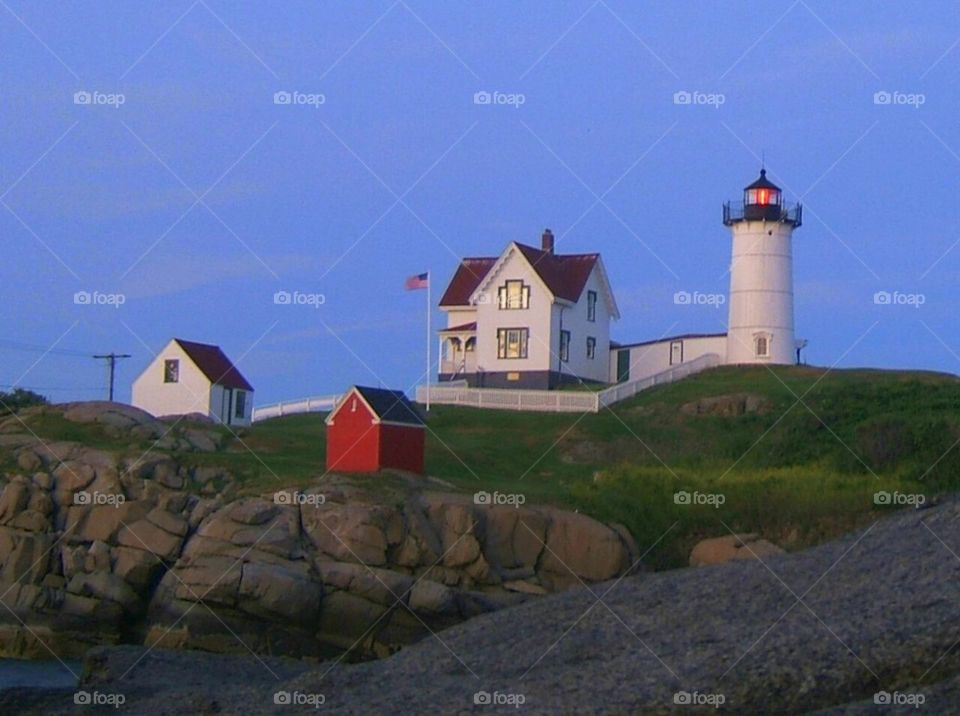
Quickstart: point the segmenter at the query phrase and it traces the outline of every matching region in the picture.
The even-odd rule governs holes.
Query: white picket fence
[[[417,391],[417,402],[426,403],[428,390],[431,403],[456,405],[481,408],[549,412],[598,412],[603,408],[628,398],[653,386],[667,384],[720,364],[720,356],[716,354],[706,354],[686,363],[678,365],[646,378],[625,382],[597,392],[552,390],[528,390],[473,388],[443,385],[418,386]]]
[[[667,384],[720,364],[720,355],[707,354],[648,377],[615,385],[598,392],[554,390],[530,390],[469,388],[464,380],[439,385],[417,386],[416,401],[425,404],[428,390],[431,403],[456,405],[481,408],[547,412],[598,412],[603,408],[628,398],[653,386]],[[253,422],[281,416],[309,412],[328,412],[334,410],[341,395],[326,395],[281,402],[253,408]]]
[[[253,410],[252,421],[256,422],[267,419],[292,414],[312,412],[328,412],[333,410],[341,396],[337,395],[327,395],[323,396],[316,396],[300,399],[280,402],[263,406],[255,406]]]

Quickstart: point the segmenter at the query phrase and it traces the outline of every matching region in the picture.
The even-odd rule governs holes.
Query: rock
[[[345,590],[370,601],[387,606],[392,606],[399,601],[406,603],[409,591],[414,581],[412,577],[389,570],[342,562],[325,562],[320,564],[321,580],[328,590]]]
[[[163,563],[159,558],[152,554],[143,550],[126,547],[114,547],[112,551],[113,559],[113,573],[122,578],[136,590],[142,591],[152,584],[157,576],[163,568]]]
[[[54,541],[49,534],[41,533],[24,534],[7,528],[0,528],[0,582],[7,583],[21,582],[25,584],[39,584],[47,573],[50,560],[50,549]]]
[[[140,603],[139,597],[129,585],[121,578],[109,572],[98,572],[94,574],[76,574],[67,585],[67,591],[74,594],[112,601],[119,604],[128,610],[137,607]]]
[[[427,579],[421,579],[412,588],[409,599],[409,607],[417,612],[423,612],[431,614],[440,614],[453,615],[458,613],[456,599],[454,593],[450,588]]]
[[[30,497],[29,482],[24,478],[19,476],[7,484],[0,496],[0,524],[5,524],[11,520],[21,511],[26,507]]]
[[[494,565],[505,568],[533,567],[537,564],[546,542],[548,519],[534,509],[505,506],[494,506],[480,509],[479,513],[484,524],[485,541],[483,548],[486,558]]]
[[[143,519],[123,527],[119,532],[117,538],[118,545],[144,550],[153,554],[165,561],[170,561],[178,557],[183,542],[183,538],[172,534],[158,527],[147,519]]]
[[[292,566],[286,568],[273,565],[247,563],[242,566],[242,574],[238,594],[238,607],[244,611],[268,618],[280,617],[306,625],[318,618],[323,589],[319,581],[309,575],[305,565],[300,564],[299,569]]]
[[[252,498],[254,499],[244,500],[236,504],[229,512],[230,519],[245,525],[261,525],[273,519],[280,512],[280,507],[274,503],[270,503],[258,498]]]
[[[299,510],[295,507],[279,506],[269,506],[274,515],[269,522],[253,525],[235,521],[232,517],[237,506],[230,504],[206,518],[197,530],[196,535],[207,540],[207,549],[212,548],[209,542],[222,543],[222,547],[216,548],[216,552],[229,554],[231,547],[246,548],[255,546],[258,551],[266,552],[289,559],[299,556],[301,551]],[[262,506],[270,504],[256,498],[251,501],[260,503],[259,507],[245,507],[241,512],[241,517],[250,518],[250,511],[257,512]],[[191,542],[190,548],[197,541],[196,536]],[[189,548],[186,553],[194,553]]]
[[[227,557],[203,556],[178,565],[163,578],[162,582],[172,588],[177,598],[192,601],[214,602],[231,606],[235,605],[243,568],[242,561]]]
[[[114,543],[118,531],[125,525],[133,524],[143,519],[152,508],[152,504],[144,501],[127,501],[116,505],[72,505],[67,509],[66,532],[68,540],[72,542],[91,542],[97,540],[109,543]],[[144,550],[141,544],[131,545]]]
[[[323,553],[338,560],[377,566],[386,564],[387,539],[383,529],[385,521],[382,507],[333,505],[325,508],[311,508],[302,510],[303,527],[314,546]]]
[[[534,595],[543,595],[549,593],[545,588],[537,584],[524,580],[514,580],[512,581],[505,581],[502,585],[504,589],[515,592]]]
[[[149,413],[129,405],[120,403],[103,401],[86,401],[77,403],[67,404],[59,407],[64,408],[63,417],[71,422],[86,423],[97,423],[118,428],[129,428],[137,425],[154,422],[154,418]]]
[[[43,472],[37,472],[33,474],[33,481],[36,486],[43,490],[48,491],[52,489],[54,484],[53,478],[49,473]]]
[[[615,531],[585,515],[550,509],[548,513],[550,518],[546,542],[547,549],[541,561],[541,571],[551,574],[550,580],[557,584],[572,584],[581,580],[602,581],[614,577],[630,566],[631,561],[629,551]]]
[[[56,483],[57,492],[72,493],[83,489],[92,483],[96,476],[94,467],[86,462],[72,461],[60,463],[52,473]]]
[[[40,468],[43,464],[38,455],[30,449],[25,448],[20,450],[17,456],[17,466],[25,472],[32,472]]]
[[[760,395],[745,393],[713,396],[684,404],[679,408],[682,413],[688,415],[705,415],[729,417],[735,417],[753,413],[763,415],[770,411],[772,404],[768,399]]]
[[[171,534],[181,537],[186,536],[188,529],[188,523],[184,518],[174,514],[157,506],[146,515],[146,519],[158,527]]]
[[[753,560],[784,553],[782,549],[772,543],[762,539],[757,534],[747,534],[731,535],[703,540],[696,545],[691,552],[690,559],[690,566],[696,567],[727,562],[733,560]]]
[[[111,552],[110,548],[105,542],[99,541],[95,541],[89,548],[84,565],[84,571],[91,573],[101,571],[110,571],[111,567]]]
[[[29,509],[23,511],[18,514],[11,520],[7,522],[10,527],[21,530],[32,532],[48,532],[51,528],[51,523],[49,518],[43,513]]]
[[[183,436],[195,450],[206,452],[213,452],[217,450],[219,446],[221,438],[220,434],[214,431],[205,431],[194,429],[188,429],[184,431]]]

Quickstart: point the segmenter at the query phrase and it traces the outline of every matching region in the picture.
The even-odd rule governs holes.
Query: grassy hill
[[[528,502],[551,502],[581,510],[602,520],[623,522],[638,539],[651,567],[664,568],[684,564],[690,548],[700,538],[753,530],[791,550],[806,546],[869,523],[891,507],[875,505],[875,492],[923,493],[927,500],[960,484],[960,378],[936,373],[779,367],[774,369],[723,367],[646,392],[597,415],[526,413],[437,406],[430,411],[427,453],[428,472],[464,490],[524,494]],[[244,440],[281,476],[307,480],[323,457],[322,417],[303,414],[257,424]],[[723,495],[721,506],[676,504],[674,494],[681,491]],[[309,455],[311,465],[303,465],[298,458]],[[266,484],[262,465],[257,483]]]
[[[960,381],[957,377],[935,373],[778,367],[774,369],[722,367],[649,391],[597,414],[545,414],[435,406],[428,414],[427,471],[461,490],[523,494],[528,502],[548,502],[580,510],[602,520],[625,523],[647,554],[645,562],[656,569],[684,565],[690,548],[700,538],[754,531],[790,550],[813,544],[871,522],[891,508],[874,504],[875,492],[921,493],[927,500],[960,484]],[[243,478],[246,491],[268,491],[279,485],[308,484],[322,474],[325,454],[323,415],[308,413],[258,423],[220,452],[189,457],[196,461],[227,465]],[[721,496],[723,504],[682,505],[674,500],[677,491]]]

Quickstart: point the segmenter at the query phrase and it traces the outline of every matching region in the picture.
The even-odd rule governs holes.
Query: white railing
[[[659,373],[644,378],[615,385],[598,393],[598,409],[608,406],[633,396],[642,391],[654,386],[671,383],[700,371],[720,365],[721,360],[719,355],[710,353],[700,356],[688,362],[679,364]]]
[[[417,402],[422,403],[426,402],[428,389],[431,403],[450,404],[489,409],[505,409],[548,412],[597,412],[597,393],[575,391],[494,389],[484,388],[452,387],[445,385],[417,386]]]
[[[292,414],[311,412],[328,412],[333,410],[341,396],[337,395],[326,395],[281,402],[264,406],[254,407],[251,421],[255,422],[271,418]]]
[[[667,384],[701,371],[719,365],[721,360],[718,354],[706,354],[686,363],[675,366],[654,375],[616,385],[598,392],[553,390],[530,390],[469,388],[464,385],[452,386],[445,384],[441,385],[418,386],[416,396],[418,402],[425,403],[428,391],[432,403],[492,409],[505,409],[546,412],[599,412],[602,408],[631,397],[644,390],[657,385]]]

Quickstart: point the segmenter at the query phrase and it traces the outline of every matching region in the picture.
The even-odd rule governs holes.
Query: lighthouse
[[[726,202],[723,207],[723,223],[731,229],[732,239],[726,364],[790,364],[794,362],[796,346],[794,332],[792,262],[792,231],[801,225],[802,209],[800,204],[789,205],[783,202],[781,189],[767,178],[765,169],[761,169],[759,178],[745,188],[742,202]]]

